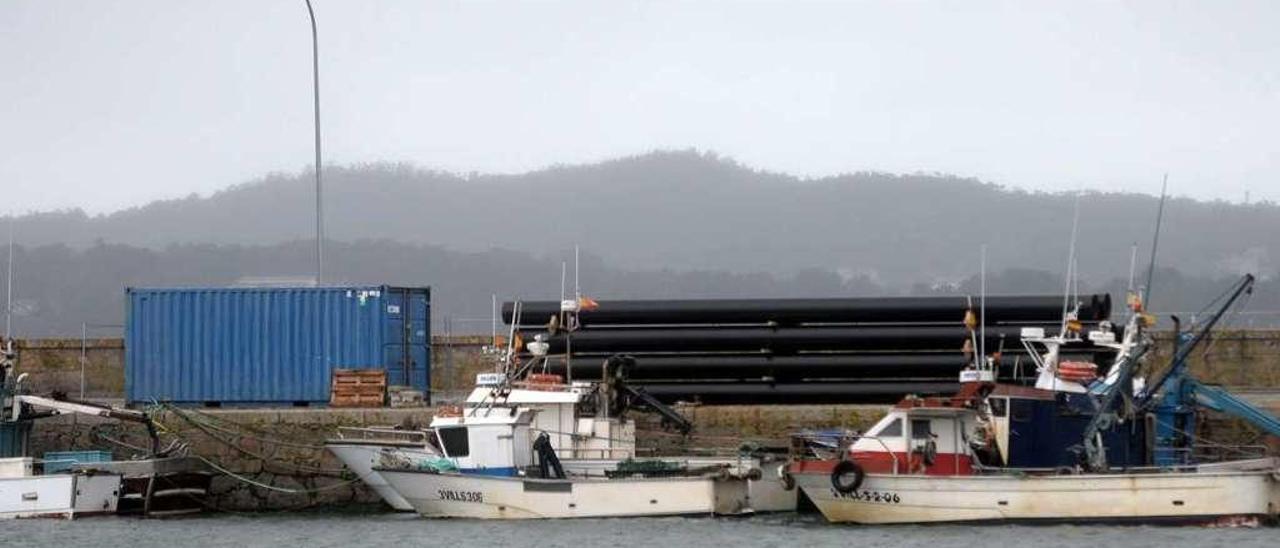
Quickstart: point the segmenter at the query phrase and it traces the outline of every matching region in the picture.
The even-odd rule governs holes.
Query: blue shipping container
[[[185,404],[312,404],[329,402],[332,372],[336,369],[386,369],[389,384],[414,387],[430,397],[430,289],[383,286],[352,287],[160,289],[127,288],[125,396],[130,404],[163,401]]]

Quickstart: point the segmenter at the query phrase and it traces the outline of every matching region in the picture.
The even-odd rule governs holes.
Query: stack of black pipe
[[[845,403],[893,401],[909,393],[947,393],[956,390],[958,374],[967,362],[961,350],[970,333],[963,322],[970,310],[980,322],[983,305],[978,296],[805,299],[601,300],[596,308],[578,313],[578,328],[570,334],[563,329],[558,301],[522,302],[517,330],[526,344],[541,334],[550,345],[552,371],[563,374],[568,360],[575,380],[600,379],[605,358],[619,353],[636,357],[635,366],[626,374],[632,383],[665,401],[698,401],[711,404],[771,403]],[[1059,332],[1065,304],[1061,296],[987,296],[985,304],[985,335],[988,354],[1004,348],[1000,362],[1002,379],[1033,376],[1034,367],[1018,337],[1023,327],[1043,327],[1049,335]],[[1088,326],[1108,319],[1111,302],[1107,294],[1081,296],[1078,318]],[[1066,350],[1081,359],[1105,361],[1105,356],[1093,356],[1094,348],[1084,345]],[[503,305],[503,321],[509,325],[514,321],[512,302]]]

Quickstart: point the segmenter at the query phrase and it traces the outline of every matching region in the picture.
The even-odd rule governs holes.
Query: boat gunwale
[[[372,471],[380,474],[385,473],[403,473],[442,476],[453,478],[496,480],[511,482],[531,482],[543,484],[583,483],[602,484],[629,483],[644,483],[679,480],[690,483],[706,481],[719,481],[720,477],[713,475],[655,477],[651,478],[641,477],[610,478],[592,477],[578,477],[561,479],[533,478],[522,476],[499,476],[470,473],[450,472],[440,472],[429,470],[391,468],[375,466]]]

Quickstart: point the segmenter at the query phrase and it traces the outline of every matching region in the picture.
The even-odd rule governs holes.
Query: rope
[[[316,493],[335,489],[349,485],[364,480],[363,476],[316,488],[310,489],[293,489],[275,486],[260,482],[255,480],[231,471],[219,465],[213,461],[205,457],[198,455],[193,456],[208,465],[217,471],[240,482],[272,491],[291,494],[301,494]]]
[[[213,439],[247,456],[261,461],[265,464],[282,465],[293,470],[339,477],[343,474],[343,470],[326,469],[295,464],[280,463],[269,457],[249,450],[220,436],[204,425],[181,414],[176,415],[181,418]],[[171,434],[180,437],[178,434]],[[229,434],[236,435],[234,432]]]
[[[238,423],[216,418],[210,415],[196,411],[185,410],[169,404],[162,404],[162,408],[175,414],[189,422],[201,422],[212,429],[228,434],[284,446],[321,451],[325,449],[323,445],[318,445],[294,442],[258,435],[253,435],[231,430],[217,424],[219,422],[231,424],[246,431],[257,432],[254,428]],[[205,420],[198,421],[192,418],[192,414],[198,416]]]
[[[1252,297],[1252,291],[1247,291],[1238,305],[1225,312],[1223,319],[1218,323],[1221,325],[1220,330],[1229,327],[1231,323],[1237,319],[1240,313],[1248,304]],[[1207,359],[1211,351],[1220,338],[1210,335],[1209,339],[1202,352],[1202,358]]]
[[[1181,434],[1196,442],[1201,443],[1220,449],[1232,451],[1244,456],[1254,456],[1254,454],[1244,450],[1238,446],[1234,446],[1218,443],[1178,428],[1163,421],[1156,419],[1157,423]]]

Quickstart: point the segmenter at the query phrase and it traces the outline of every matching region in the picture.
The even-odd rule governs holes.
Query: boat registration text
[[[883,503],[895,504],[900,503],[900,496],[896,493],[884,492],[876,491],[860,490],[848,493],[842,493],[833,488],[830,491],[833,497],[860,501],[864,502]]]
[[[440,489],[438,493],[440,499],[449,501],[468,502],[483,503],[483,497],[481,492],[448,490]]]

